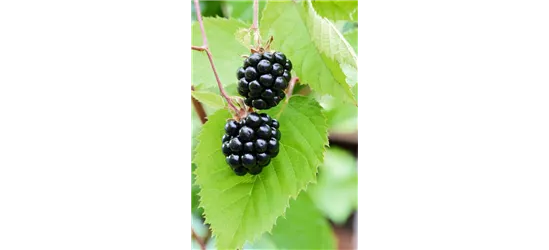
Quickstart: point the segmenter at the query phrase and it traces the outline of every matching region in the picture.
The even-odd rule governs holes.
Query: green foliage
[[[242,28],[248,28],[249,26],[240,21],[232,19],[216,18],[204,18],[204,25],[209,44],[208,45],[214,58],[213,60],[221,81],[224,86],[237,85],[236,73],[237,65],[241,65],[243,59],[240,55],[249,55],[249,49],[238,42],[235,38],[235,33]],[[196,51],[192,50],[192,80],[197,91],[208,91],[212,92],[217,91],[217,84],[207,56],[205,52]],[[202,38],[199,24],[196,22],[192,24],[192,44],[198,46],[202,46]]]
[[[302,192],[297,199],[290,202],[290,206],[287,211],[285,217],[279,217],[270,237],[270,239],[277,249],[336,249],[337,245],[330,224],[319,210],[315,206],[308,194]]]
[[[192,184],[191,203],[191,212],[193,216],[197,216],[201,217],[203,213],[203,209],[199,206],[199,196],[198,194],[200,190],[199,186],[195,184],[195,181],[196,177],[194,173],[192,173],[192,179],[191,186]],[[192,171],[194,172],[195,168],[196,170],[196,165],[192,162]]]
[[[274,49],[282,51],[292,60],[296,74],[303,83],[310,85],[312,89],[322,94],[328,94],[348,102],[356,102],[354,95],[350,88],[357,82],[346,75],[357,71],[357,57],[352,48],[337,29],[329,20],[318,15],[314,10],[310,2],[295,3],[290,1],[286,2],[271,2],[266,5],[260,25],[262,33],[262,37],[266,38],[272,35],[275,39],[273,45]]]
[[[226,106],[223,98],[218,94],[212,92],[196,91],[192,91],[191,94],[193,97],[203,104],[206,105],[215,110],[223,108]]]
[[[241,246],[247,241],[252,242],[264,232],[270,231],[278,217],[284,213],[291,198],[296,198],[301,190],[305,189],[308,184],[316,181],[317,167],[322,163],[325,146],[328,142],[326,120],[321,110],[321,106],[312,98],[297,96],[293,96],[282,112],[283,104],[268,111],[269,115],[279,115],[280,129],[282,136],[280,143],[280,153],[259,175],[236,176],[225,162],[221,149],[221,139],[224,133],[223,127],[227,119],[231,117],[230,113],[223,109],[209,116],[208,121],[203,127],[201,131],[194,161],[197,166],[196,173],[196,182],[200,187],[200,205],[204,210],[206,222],[211,225],[212,232],[216,237],[217,246],[221,249],[233,249]]]
[[[325,112],[330,132],[345,133],[355,133],[358,129],[358,107],[352,104],[345,103],[337,99],[330,96],[324,96],[320,99],[323,107],[326,111]]]
[[[327,150],[325,157],[325,163],[320,166],[318,180],[317,184],[309,187],[308,192],[320,209],[333,221],[340,224],[345,223],[351,213],[357,208],[358,202],[358,183],[357,162],[356,158],[347,151],[336,147],[332,147]]]
[[[224,5],[223,9],[225,14],[225,16],[242,20],[251,24],[253,21],[253,1],[247,0],[249,1],[238,0],[240,1],[224,1]],[[259,1],[259,9],[260,11],[265,7],[266,1]],[[259,12],[259,16],[261,19],[261,12]]]
[[[357,54],[358,52],[358,29],[357,29],[350,31],[344,34],[345,39],[346,39],[353,48]]]
[[[355,1],[335,0],[330,1],[322,0],[312,0],[313,5],[318,14],[331,20],[352,20],[357,21],[358,5],[358,1],[354,0]]]
[[[222,5],[223,1],[200,1],[199,3],[203,18],[204,17],[212,16],[213,17],[218,16],[222,16],[223,12],[222,11]],[[194,7],[194,3],[195,2],[191,1],[191,21],[197,21],[196,14]]]

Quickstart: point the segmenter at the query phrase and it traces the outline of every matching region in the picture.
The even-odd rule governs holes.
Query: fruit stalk
[[[194,50],[201,51],[205,51],[207,55],[213,72],[216,79],[219,90],[221,95],[225,98],[227,102],[229,107],[237,114],[239,113],[238,109],[234,106],[230,98],[224,89],[220,80],[216,69],[213,61],[213,57],[209,49],[208,44],[207,37],[205,31],[201,14],[200,6],[198,0],[194,0],[194,5],[196,12],[197,18],[201,31],[203,42],[202,46],[198,47],[199,46],[190,46]]]
[[[295,83],[299,81],[299,78],[297,77],[292,77],[289,83],[289,85],[286,96],[287,96],[286,103],[288,103],[290,98],[291,98],[291,94],[292,95],[295,84]]]

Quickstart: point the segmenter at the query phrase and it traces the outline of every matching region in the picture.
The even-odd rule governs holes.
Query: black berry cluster
[[[285,96],[284,90],[286,89],[291,78],[292,63],[282,52],[265,52],[263,53],[254,53],[244,60],[244,65],[237,70],[238,86],[238,93],[244,97],[246,105],[259,109],[268,109],[277,105]]]
[[[226,157],[226,161],[236,174],[241,176],[247,173],[254,175],[261,173],[262,169],[270,163],[271,159],[277,155],[279,151],[279,142],[281,135],[279,129],[279,124],[277,120],[272,118],[266,114],[258,114],[254,112],[250,114],[238,122],[233,119],[229,120],[225,126],[225,134],[222,138],[222,152]]]

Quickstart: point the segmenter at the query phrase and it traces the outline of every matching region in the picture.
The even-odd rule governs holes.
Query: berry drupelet
[[[265,52],[263,53],[254,53],[244,60],[243,66],[237,70],[238,86],[238,93],[245,98],[244,102],[248,105],[260,110],[267,109],[274,107],[285,97],[284,91],[288,86],[291,77],[292,63],[282,52]]]
[[[254,112],[249,114],[239,122],[232,119],[228,121],[225,126],[225,134],[222,138],[222,151],[226,158],[227,163],[237,175],[241,176],[247,173],[254,175],[261,173],[262,169],[270,163],[271,159],[277,156],[279,151],[279,142],[281,135],[278,121],[265,114],[259,114]]]

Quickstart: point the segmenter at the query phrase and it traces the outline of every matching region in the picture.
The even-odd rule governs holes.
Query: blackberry
[[[229,165],[236,175],[242,176],[248,173],[255,175],[261,173],[262,169],[268,165],[274,157],[278,156],[279,148],[279,143],[281,136],[279,129],[279,122],[266,114],[260,114],[253,112],[248,115],[238,122],[232,119],[228,121],[225,126],[225,133],[221,140],[222,144],[221,149],[226,158],[226,163]]]
[[[284,90],[288,87],[291,77],[292,63],[282,52],[265,52],[263,53],[254,53],[244,60],[243,67],[238,68],[237,72],[238,86],[238,93],[245,98],[244,102],[248,105],[260,110],[267,109],[274,107],[285,98]]]

